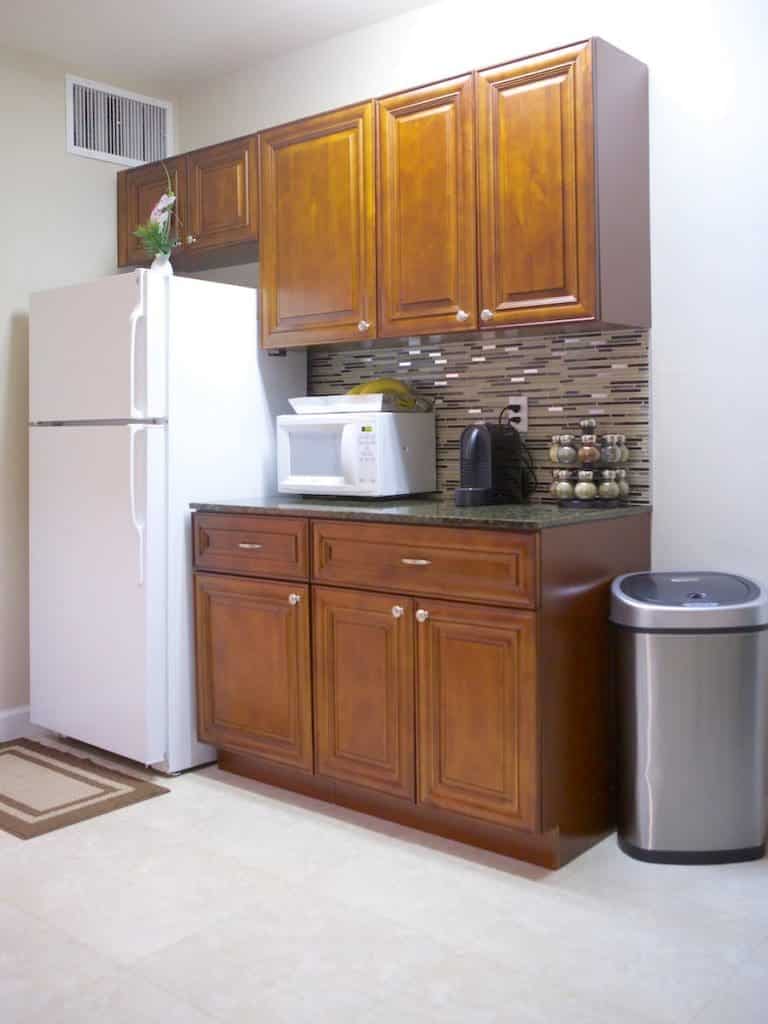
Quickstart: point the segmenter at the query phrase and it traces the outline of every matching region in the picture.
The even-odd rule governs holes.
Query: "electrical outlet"
[[[528,430],[528,396],[512,396],[508,398],[508,405],[512,407],[508,412],[505,418],[509,423],[516,427],[519,432],[527,434]]]

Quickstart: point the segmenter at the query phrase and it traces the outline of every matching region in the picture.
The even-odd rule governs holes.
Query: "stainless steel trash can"
[[[646,572],[621,575],[612,584],[611,619],[614,624],[620,732],[620,803],[619,844],[626,853],[641,860],[666,863],[721,863],[760,858],[765,852],[768,804],[768,596],[762,585],[744,577],[714,572]]]

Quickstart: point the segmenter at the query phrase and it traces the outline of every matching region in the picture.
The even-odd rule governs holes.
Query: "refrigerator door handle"
[[[139,293],[138,302],[130,314],[130,397],[131,419],[143,419],[143,412],[136,407],[136,375],[137,353],[137,337],[139,321],[146,317],[144,274],[139,271],[136,275]]]
[[[144,583],[144,523],[138,514],[136,502],[136,439],[139,434],[146,431],[146,427],[141,425],[130,425],[129,430],[129,485],[131,521],[136,532],[138,540],[138,569],[137,578],[138,586],[143,587]]]

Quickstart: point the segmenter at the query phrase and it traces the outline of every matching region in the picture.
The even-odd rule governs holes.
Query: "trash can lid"
[[[768,626],[768,594],[758,582],[742,576],[712,571],[648,572],[626,574],[613,581],[611,599],[611,621],[619,625],[642,630],[710,632],[714,630],[751,628]]]

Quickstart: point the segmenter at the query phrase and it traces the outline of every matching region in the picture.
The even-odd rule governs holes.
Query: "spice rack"
[[[550,493],[561,507],[598,508],[618,507],[629,502],[630,486],[627,466],[630,456],[625,435],[616,433],[598,434],[596,421],[592,418],[580,421],[581,435],[567,433],[553,436],[549,453],[554,469]]]

